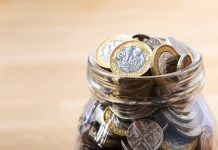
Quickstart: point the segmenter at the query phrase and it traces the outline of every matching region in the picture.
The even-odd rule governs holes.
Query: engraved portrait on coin
[[[149,69],[150,65],[151,58],[152,52],[150,48],[144,42],[138,41],[127,41],[118,46],[113,52],[111,56],[111,62],[110,60],[111,65],[111,69],[114,74],[116,74],[128,76],[136,76],[134,77],[140,76],[146,72]]]
[[[119,45],[124,42],[129,40],[133,40],[131,36],[125,35],[115,35],[113,36],[108,38],[101,43],[96,50],[95,55],[96,63],[100,66],[106,68],[110,68],[110,57],[114,49]]]
[[[160,54],[159,62],[160,66],[159,64],[159,69],[161,73],[161,74],[165,74],[173,72],[176,70],[176,65],[178,65],[174,62],[178,62],[177,61],[174,56],[170,53],[168,52],[163,53],[161,56]]]
[[[145,55],[142,51],[142,50],[137,47],[133,46],[132,46],[121,50],[118,55],[117,58],[117,62],[118,66],[122,71],[130,73],[128,72],[134,72],[138,70],[142,67],[146,60],[145,61],[146,57]]]

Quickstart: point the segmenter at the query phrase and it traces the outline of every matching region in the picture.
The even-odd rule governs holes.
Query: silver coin
[[[115,109],[119,111],[130,112],[138,111],[143,109],[146,107],[143,105],[131,105],[121,104],[117,104],[113,103],[111,106],[111,108]]]
[[[177,131],[182,135],[188,138],[195,138],[199,136],[202,132],[202,130],[201,126],[197,126],[197,127],[191,130],[184,130],[177,128]]]
[[[179,114],[182,114],[182,115],[188,115],[189,113],[191,113],[191,109],[189,109],[189,108],[192,108],[190,107],[188,108],[188,109],[182,109],[182,110],[181,109],[175,108],[174,107],[170,107],[170,109]],[[193,107],[192,107],[193,108]]]
[[[157,112],[153,114],[152,117],[154,121],[158,123],[163,130],[164,132],[166,130],[168,126],[168,122],[167,121],[164,117],[161,112]]]
[[[146,62],[146,56],[144,52],[139,48],[135,46],[129,46],[131,47],[127,47],[121,50],[117,56],[116,61],[120,70],[121,70],[128,73],[135,72],[141,69]]]
[[[193,118],[194,120],[196,116],[197,118],[197,114],[198,114],[196,110],[194,109],[188,114],[187,115],[179,114],[169,108],[168,109],[169,113],[175,118],[181,121],[185,122],[189,122],[193,120]]]
[[[145,107],[136,111],[120,111],[116,109],[115,109],[112,107],[110,107],[112,111],[117,117],[122,119],[125,120],[133,120],[147,117],[153,113],[154,111],[158,109],[155,105],[155,108],[154,106],[152,107]]]
[[[157,47],[161,45],[162,43],[160,39],[156,38],[149,38],[145,43],[153,50]]]
[[[180,129],[187,130],[191,130],[199,126],[202,120],[202,118],[199,118],[197,117],[191,121],[187,123],[188,122],[183,122],[179,120],[178,120],[171,115],[167,109],[162,109],[162,112],[165,117],[168,121],[169,123],[176,127]]]

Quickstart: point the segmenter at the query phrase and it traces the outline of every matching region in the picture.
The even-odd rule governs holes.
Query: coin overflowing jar
[[[79,128],[80,138],[80,142],[79,149],[84,150],[215,150],[215,121],[201,93],[204,81],[204,69],[202,59],[199,51],[180,41],[177,41],[174,37],[162,38],[154,37],[143,34],[137,34],[132,36],[119,34],[121,35],[114,35],[101,42],[97,49],[90,54],[88,62],[88,81],[90,90],[93,95],[85,107],[84,111],[80,118],[80,124]]]

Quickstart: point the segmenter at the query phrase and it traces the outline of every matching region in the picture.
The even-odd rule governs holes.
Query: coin
[[[103,116],[105,124],[109,125],[108,126],[109,131],[117,135],[122,136],[126,136],[127,134],[127,130],[120,126],[117,126],[113,121],[116,119],[115,116],[109,107],[107,107],[104,112],[104,115]]]
[[[191,130],[184,130],[177,128],[175,129],[183,136],[189,138],[195,138],[199,136],[202,132],[202,128],[199,126],[197,126],[197,127]]]
[[[132,77],[137,77],[142,75],[148,71],[150,64],[152,53],[152,52],[149,46],[143,42],[139,41],[127,41],[116,47],[111,56],[110,62],[111,64],[111,69],[114,74],[122,75]]]
[[[199,127],[202,120],[202,117],[199,118],[197,117],[191,121],[189,122],[185,122],[178,120],[171,115],[168,111],[167,109],[163,109],[161,110],[163,114],[170,124],[180,129],[187,130],[191,130],[198,127],[198,125]]]
[[[168,122],[167,121],[161,113],[162,112],[157,111],[159,112],[156,112],[156,113],[152,115],[153,120],[158,123],[163,130],[164,132],[166,130],[168,126]]]
[[[156,38],[149,38],[146,42],[147,45],[153,50],[161,45],[162,45],[162,43],[160,39]]]
[[[172,47],[168,45],[162,45],[155,50],[154,49],[153,60],[151,64],[151,70],[153,75],[161,75],[174,72],[176,71],[177,62],[178,62],[180,56],[179,55],[176,50]]]
[[[101,43],[96,50],[95,55],[95,59],[97,64],[102,67],[106,68],[110,68],[110,57],[113,51],[117,46],[126,41],[133,40],[131,36],[125,35],[116,35],[112,36],[108,38]]]
[[[198,113],[195,109],[190,112],[190,113],[185,115],[177,113],[169,108],[168,109],[168,110],[172,117],[173,117],[183,122],[189,122],[193,120],[193,118],[194,120],[196,116],[197,118]]]
[[[143,42],[146,42],[150,37],[144,34],[137,34],[131,37],[135,39],[136,39]]]
[[[199,140],[197,150],[212,150],[213,148],[213,133],[212,128],[206,125],[207,126],[204,126],[202,130],[203,130],[201,136],[200,135]]]
[[[122,150],[133,150],[128,143],[126,139],[122,140],[121,139]]]
[[[153,113],[154,111],[158,109],[158,107],[156,106],[144,106],[138,109],[133,111],[134,110],[124,111],[120,110],[115,107],[116,108],[112,107],[111,108],[111,109],[116,116],[124,120],[133,120],[147,117]]]
[[[135,150],[157,150],[160,146],[163,140],[163,131],[161,127],[155,122],[149,119],[141,119],[143,120],[139,120],[132,123],[128,129],[127,138],[127,140],[130,146]]]
[[[189,102],[191,101],[186,101],[182,102],[179,102],[175,103],[168,107],[175,112],[175,113],[184,115],[188,115],[193,109],[194,107],[195,109],[196,103],[195,101]]]
[[[181,57],[179,59],[177,66],[177,71],[185,68],[192,64],[192,60],[190,56],[185,54],[181,55]]]
[[[197,138],[193,139],[191,139],[183,137],[180,134],[179,136],[178,132],[172,127],[168,128],[164,133],[164,140],[161,146],[161,149],[164,150],[194,150],[196,148],[197,142],[198,141]]]

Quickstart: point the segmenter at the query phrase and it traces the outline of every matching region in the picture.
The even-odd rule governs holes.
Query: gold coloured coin
[[[117,135],[122,136],[126,136],[127,134],[127,130],[122,128],[122,127],[117,126],[113,121],[115,118],[113,117],[115,117],[113,113],[109,107],[107,107],[104,112],[103,118],[105,123],[108,124],[109,131]]]
[[[147,72],[150,67],[150,64],[152,55],[152,51],[150,47],[146,44],[144,42],[138,41],[128,41],[121,44],[117,47],[115,49],[112,53],[111,56],[110,63],[111,69],[114,74],[122,75],[132,77],[137,77],[142,75]]]
[[[103,41],[98,47],[95,52],[95,59],[97,64],[102,67],[106,68],[110,68],[110,57],[113,51],[117,46],[126,41],[132,40],[134,39],[130,36],[126,35],[116,35],[112,36]]]
[[[180,57],[176,50],[172,47],[168,45],[162,45],[156,49],[155,50],[153,56],[153,60],[151,64],[151,71],[153,75],[161,75],[174,72],[175,70],[176,72],[177,63]]]

